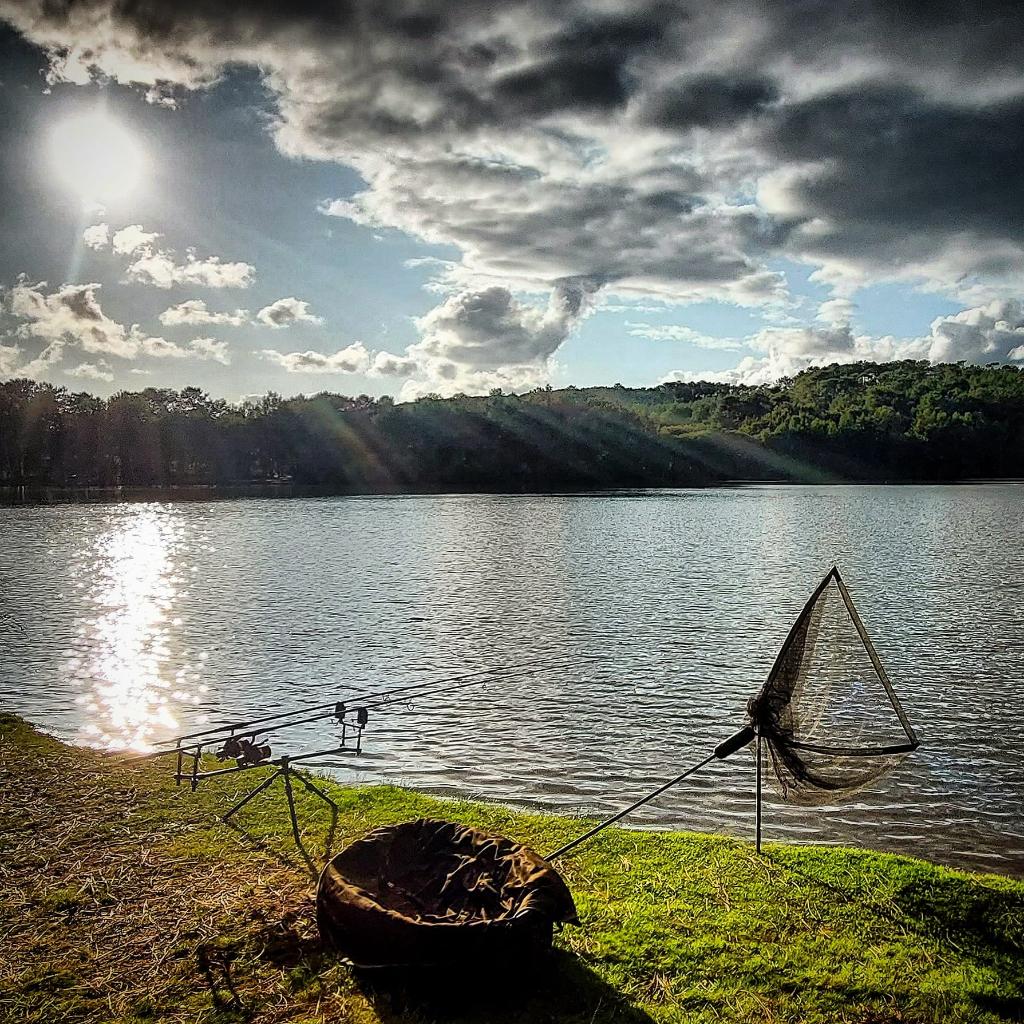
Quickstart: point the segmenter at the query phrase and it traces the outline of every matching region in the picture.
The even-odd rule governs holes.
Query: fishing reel
[[[344,702],[337,702],[335,706],[334,715],[339,724],[346,724],[345,719],[350,710],[355,714],[356,723],[360,728],[364,728],[368,722],[368,712],[367,708],[362,706],[350,709],[347,706]]]
[[[234,759],[239,767],[257,764],[269,760],[273,751],[269,744],[257,744],[255,734],[249,737],[237,736],[228,737],[221,748],[216,754],[217,759],[223,761]]]

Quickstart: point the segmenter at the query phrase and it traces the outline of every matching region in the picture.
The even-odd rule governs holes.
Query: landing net
[[[785,800],[807,805],[832,803],[876,781],[918,746],[917,737],[870,640],[838,570],[833,567],[816,590],[790,632],[760,693],[747,704],[752,724],[768,747],[775,775]]]

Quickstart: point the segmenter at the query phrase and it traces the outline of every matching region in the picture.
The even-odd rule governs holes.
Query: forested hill
[[[428,398],[407,404],[327,393],[290,399],[273,395],[234,406],[194,388],[120,393],[107,400],[21,379],[0,383],[0,486],[99,487],[288,482],[346,492],[485,490],[498,491],[701,485],[731,479],[842,480],[900,480],[1024,476],[1024,371],[1008,366],[933,365],[908,361],[883,364],[861,363],[812,369],[772,386],[753,387],[708,383],[674,383],[646,389],[611,387],[536,391],[519,396]]]

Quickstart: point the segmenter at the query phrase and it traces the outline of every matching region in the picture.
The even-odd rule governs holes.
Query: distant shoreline
[[[680,491],[770,487],[798,488],[803,487],[914,486],[918,487],[1024,485],[1024,477],[1001,478],[915,479],[835,480],[831,481],[795,481],[783,479],[740,479],[688,486],[667,486],[604,488],[567,487],[563,489],[525,490],[428,490],[424,489],[348,490],[331,487],[278,482],[243,484],[211,484],[76,488],[0,486],[0,506],[111,503],[142,503],[150,501],[207,501],[274,498],[287,499],[341,497],[358,498],[393,497],[398,498],[476,496],[527,497],[616,497]]]

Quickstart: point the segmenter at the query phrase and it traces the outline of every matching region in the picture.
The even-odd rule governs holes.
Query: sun
[[[70,117],[54,127],[50,139],[50,159],[53,170],[61,182],[80,195],[84,201],[113,202],[137,190],[143,179],[148,163],[145,152],[130,132],[114,119],[101,110]]]

